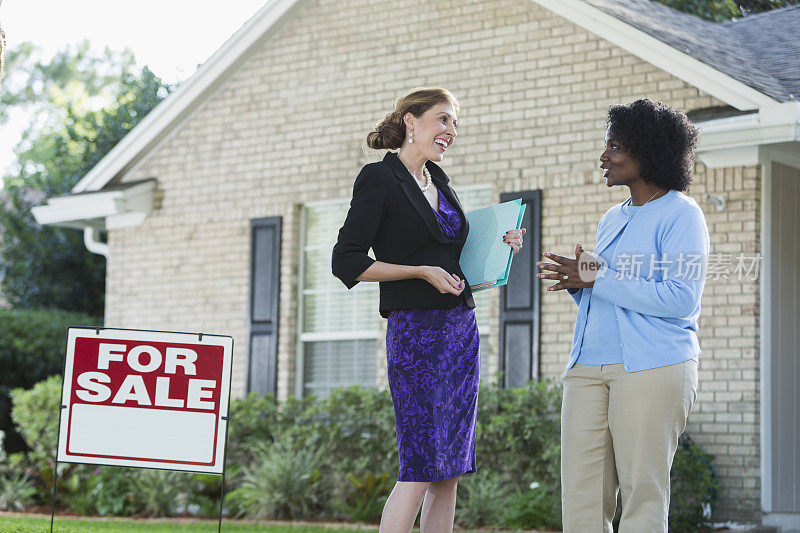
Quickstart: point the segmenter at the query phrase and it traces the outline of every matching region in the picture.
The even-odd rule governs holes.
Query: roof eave
[[[148,152],[163,142],[176,127],[190,116],[206,98],[216,91],[276,30],[276,23],[291,12],[301,0],[271,0],[247,22],[208,60],[200,66],[195,74],[186,81],[173,93],[159,104],[86,174],[71,191],[75,193],[99,190],[113,179],[123,175],[137,166]]]
[[[74,193],[100,190],[112,180],[126,174],[139,165],[147,153],[164,141],[174,131],[176,126],[188,118],[201,103],[221,86],[277,29],[277,23],[295,10],[304,0],[271,0],[235,34],[175,92],[157,106],[110,151],[73,189]],[[581,0],[531,0],[536,3],[608,41],[629,51],[644,60],[740,110],[751,110],[776,104],[776,100],[748,86]]]
[[[778,103],[771,97],[702,62],[687,54],[581,0],[530,0],[559,15],[594,34],[624,49],[645,61],[667,72],[730,105],[741,110],[751,110]]]
[[[788,102],[762,108],[759,112],[741,116],[706,121],[695,124],[700,131],[700,139],[697,149],[697,157],[709,168],[717,168],[754,165],[759,164],[759,147],[788,143],[800,143],[800,102]],[[800,145],[796,145],[800,151]]]
[[[141,225],[152,210],[157,180],[146,180],[126,188],[104,192],[90,192],[49,198],[46,205],[32,207],[32,213],[39,225],[51,225],[79,229],[91,228],[95,230],[119,229]]]

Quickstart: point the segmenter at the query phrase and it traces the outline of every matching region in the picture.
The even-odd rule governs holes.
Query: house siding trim
[[[775,386],[773,382],[773,318],[771,299],[773,292],[773,232],[773,180],[774,164],[779,164],[800,172],[800,150],[786,150],[796,147],[797,143],[787,144],[761,149],[759,155],[762,171],[762,211],[761,240],[762,244],[761,285],[760,327],[759,331],[760,341],[760,422],[760,501],[764,524],[779,526],[786,528],[800,528],[800,514],[776,512],[775,508],[776,496],[773,490],[773,472],[775,467],[773,453],[774,414],[772,408],[777,399],[769,397]]]

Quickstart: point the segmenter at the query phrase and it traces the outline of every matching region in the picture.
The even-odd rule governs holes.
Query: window
[[[375,387],[377,378],[377,340],[380,333],[378,310],[378,285],[374,283],[360,283],[350,291],[330,273],[331,250],[336,241],[339,229],[344,221],[350,200],[336,200],[305,205],[301,225],[301,250],[299,292],[300,327],[298,353],[302,383],[298,383],[297,395],[327,397],[333,388],[355,385]]]
[[[373,387],[377,386],[377,341],[381,331],[378,312],[378,283],[359,283],[350,291],[338,280],[332,276],[330,269],[331,251],[347,213],[350,199],[308,203],[303,210],[301,225],[301,251],[299,289],[299,309],[298,376],[297,395],[327,397],[333,388],[355,385]],[[487,185],[458,187],[458,194],[466,212],[490,205],[492,200],[491,187]],[[495,291],[490,290],[475,294],[477,319],[483,345],[486,341],[490,330],[489,308]]]

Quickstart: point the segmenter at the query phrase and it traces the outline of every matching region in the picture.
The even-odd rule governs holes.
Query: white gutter
[[[759,147],[781,143],[791,143],[800,142],[800,102],[788,102],[763,107],[756,113],[702,122],[696,124],[700,132],[700,138],[697,149],[697,156],[708,168],[715,168],[755,165],[759,164]]]
[[[94,228],[90,227],[86,227],[84,230],[84,242],[85,246],[89,252],[104,256],[105,258],[109,258],[109,248],[107,244],[102,242],[99,240]]]

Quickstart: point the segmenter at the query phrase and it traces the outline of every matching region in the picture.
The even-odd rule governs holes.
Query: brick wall
[[[625,190],[606,190],[598,167],[608,105],[647,96],[688,111],[723,103],[530,2],[516,0],[450,1],[319,0],[306,2],[303,9],[140,165],[124,179],[159,178],[159,207],[141,227],[110,233],[106,323],[111,326],[189,329],[232,334],[236,339],[233,387],[236,395],[245,390],[249,239],[249,219],[268,216],[283,216],[278,385],[280,398],[294,393],[299,215],[304,201],[349,197],[358,169],[381,154],[360,152],[365,135],[399,94],[417,85],[440,85],[452,89],[462,101],[459,135],[444,164],[455,186],[491,182],[496,199],[502,191],[543,190],[543,248],[562,253],[571,253],[577,241],[592,249],[597,222],[608,207],[626,198]],[[723,486],[718,516],[725,518],[757,518],[759,482],[758,401],[758,282],[711,281],[703,300],[700,394],[687,430],[714,455]],[[760,176],[757,167],[710,171],[698,163],[692,193],[707,214],[714,253],[758,253]],[[558,377],[567,361],[576,309],[570,297],[545,292],[542,297],[541,356],[543,375]],[[707,193],[727,197],[727,210],[718,213],[704,198]],[[495,330],[487,347],[497,368],[497,339]]]

